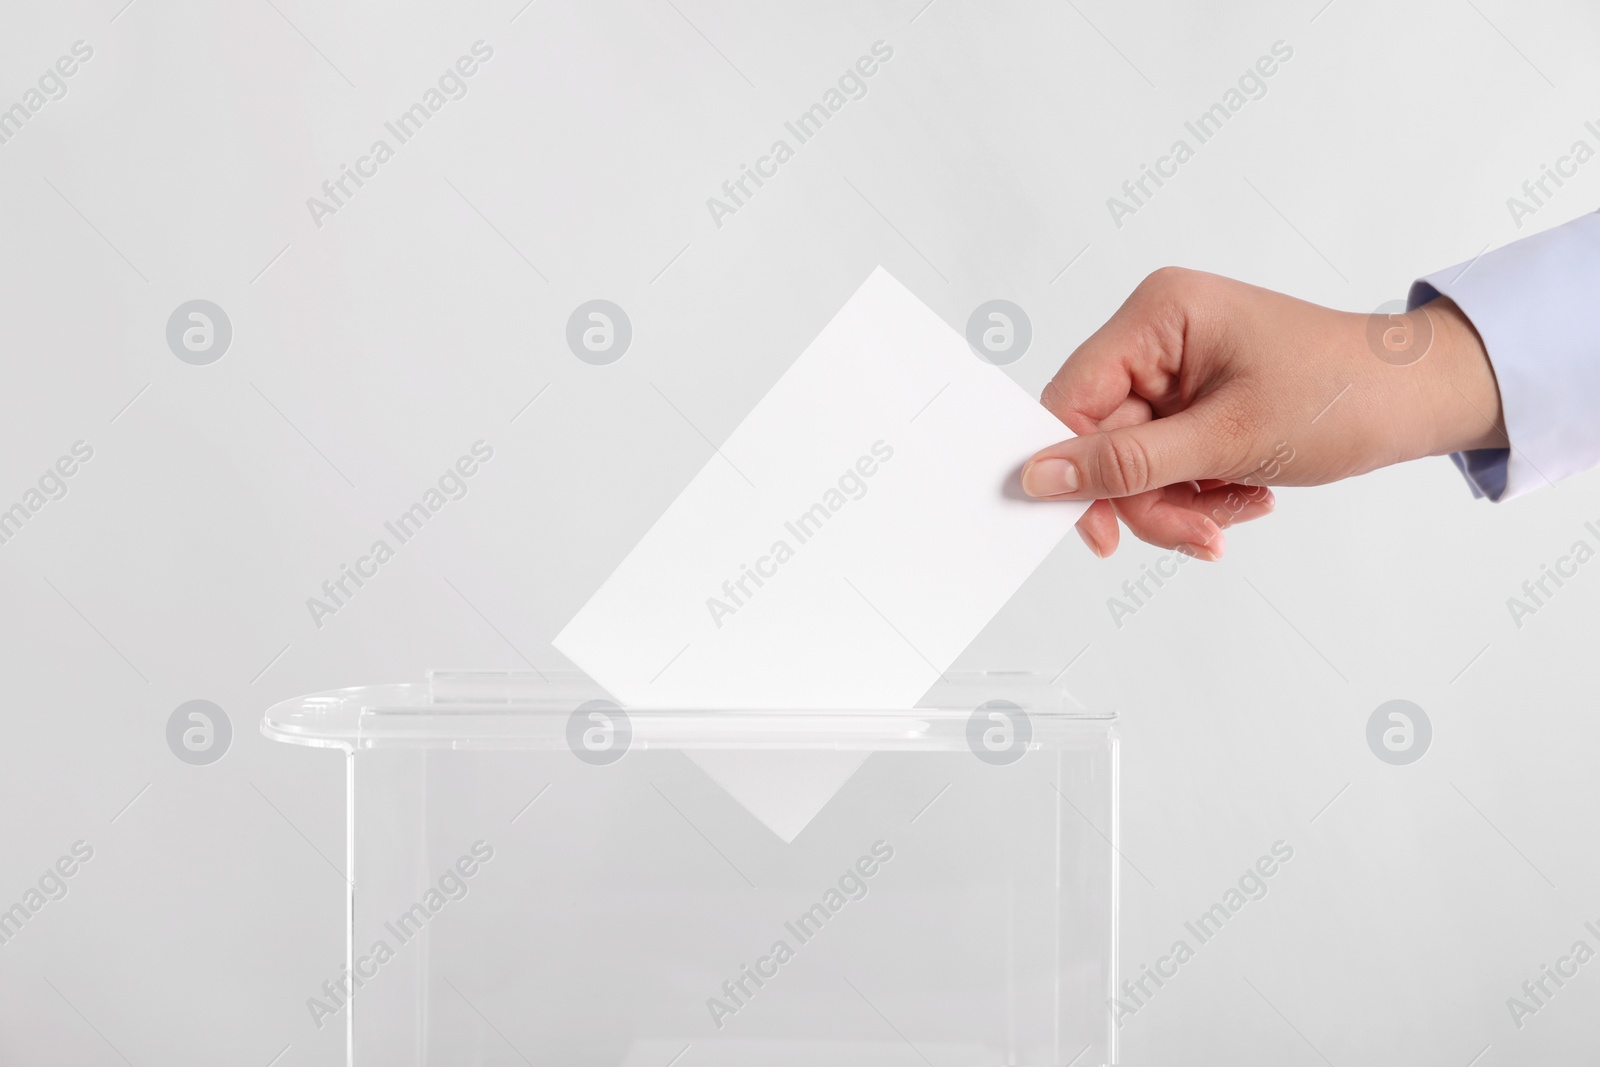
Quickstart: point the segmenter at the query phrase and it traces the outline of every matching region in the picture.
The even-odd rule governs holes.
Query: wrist
[[[1426,314],[1434,331],[1433,350],[1422,360],[1436,380],[1433,406],[1435,437],[1429,454],[1441,455],[1470,450],[1505,448],[1508,442],[1497,381],[1484,344],[1477,331],[1460,307],[1447,297],[1440,297],[1418,308],[1413,314]]]

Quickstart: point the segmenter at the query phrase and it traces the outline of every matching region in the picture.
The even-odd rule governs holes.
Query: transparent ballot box
[[[352,1067],[480,1067],[535,1064],[565,1067],[999,1067],[1079,1067],[1113,1063],[1118,880],[1117,744],[1112,717],[1089,714],[1043,678],[1024,674],[950,674],[917,708],[771,711],[620,709],[584,678],[527,673],[433,672],[426,683],[347,689],[285,701],[268,711],[262,731],[280,741],[347,752],[349,921],[344,966],[308,1004],[319,1025],[344,1030]]]

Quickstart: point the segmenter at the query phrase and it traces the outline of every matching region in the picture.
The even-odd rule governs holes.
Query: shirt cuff
[[[1442,295],[1454,301],[1475,327],[1484,344],[1496,376],[1510,447],[1469,451],[1451,456],[1475,494],[1497,502],[1600,465],[1600,276],[1600,214],[1596,212],[1415,281],[1406,302],[1409,310]]]

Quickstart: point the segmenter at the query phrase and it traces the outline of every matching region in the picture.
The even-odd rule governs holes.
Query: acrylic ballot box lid
[[[1023,712],[1035,745],[1098,726],[1108,730],[1116,715],[1086,709],[1043,675],[1029,672],[950,672],[912,708],[810,709],[670,709],[622,708],[586,676],[575,672],[430,671],[425,682],[352,687],[293,698],[269,707],[261,726],[266,737],[291,744],[359,750],[389,746],[459,748],[559,748],[569,746],[567,730],[572,713],[581,707],[623,711],[631,726],[631,748],[699,749],[716,747],[890,751],[954,751],[969,748],[968,729],[977,712],[983,720],[989,711]]]

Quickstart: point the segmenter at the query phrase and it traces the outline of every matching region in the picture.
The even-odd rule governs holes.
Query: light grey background
[[[0,905],[9,905],[80,838],[95,856],[0,954],[0,1062],[23,1064],[337,1064],[338,1028],[312,1029],[304,999],[339,965],[344,838],[341,758],[267,742],[256,727],[267,704],[312,689],[419,678],[428,667],[559,666],[549,640],[875,264],[883,263],[958,330],[983,300],[1015,300],[1032,317],[1033,348],[1007,371],[1032,392],[1150,269],[1177,262],[1362,312],[1403,294],[1412,278],[1594,208],[1600,162],[1591,163],[1519,232],[1504,202],[1598,120],[1600,11],[1576,1],[1006,4],[951,0],[772,5],[694,0],[311,4],[305,0],[76,0],[0,11],[0,108],[81,39],[94,56],[0,152],[0,507],[11,505],[80,438],[95,455],[0,553],[0,664],[6,680],[0,753]],[[1065,542],[967,655],[963,666],[1059,669],[1082,701],[1123,714],[1124,970],[1136,975],[1280,838],[1294,861],[1122,1029],[1124,1063],[1577,1064],[1599,1055],[1600,962],[1590,963],[1518,1030],[1505,1002],[1600,919],[1593,637],[1600,564],[1588,566],[1518,630],[1505,602],[1600,519],[1600,476],[1587,475],[1502,507],[1475,500],[1443,459],[1324,489],[1281,491],[1278,514],[1233,534],[1224,564],[1192,565],[1118,629],[1105,601],[1157,554],[1135,543],[1103,563]],[[479,438],[496,452],[456,501],[318,629],[304,603]],[[895,57],[736,217],[714,226],[704,202],[881,38]],[[1104,202],[1280,39],[1295,55],[1149,205],[1116,229]],[[304,203],[480,38],[495,54],[447,106],[320,230]],[[563,344],[571,309],[601,297],[627,309],[635,338],[618,364],[584,365]],[[1390,767],[1366,748],[1367,716],[1394,697],[1426,708],[1435,738],[1420,763]],[[228,710],[233,748],[209,767],[181,763],[164,740],[172,709],[203,697]],[[168,314],[196,297],[226,309],[234,341],[220,362],[191,367],[166,348]]]

